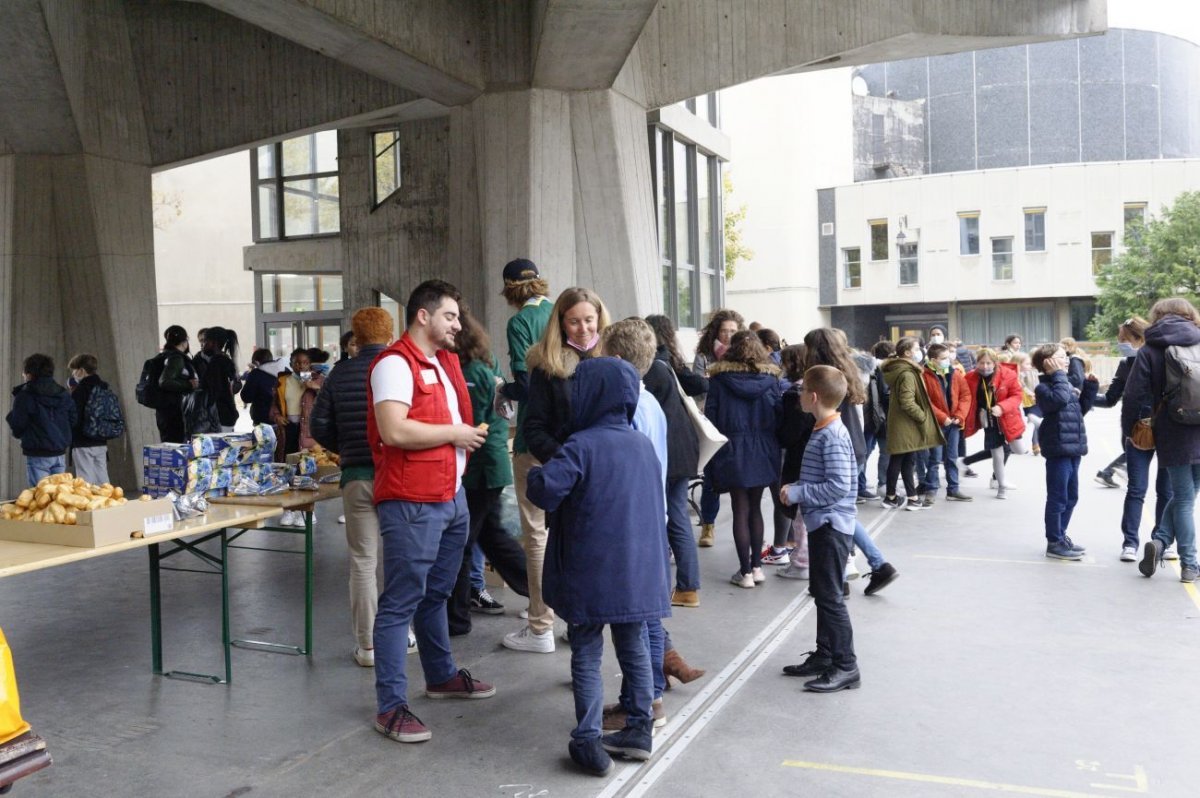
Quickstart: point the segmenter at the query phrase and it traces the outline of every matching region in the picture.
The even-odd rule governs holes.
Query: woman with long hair
[[[701,333],[695,352],[693,363],[693,372],[703,377],[707,376],[709,368],[719,360],[728,348],[734,334],[745,329],[743,317],[736,311],[729,309],[719,309],[714,311]],[[715,541],[714,528],[715,520],[720,508],[720,495],[713,487],[710,479],[706,475],[701,486],[700,511],[701,533],[698,545],[702,547],[712,547]],[[699,394],[696,401],[703,408],[707,394]]]
[[[497,359],[492,351],[490,336],[465,305],[460,305],[460,330],[455,337],[455,346],[471,400],[475,424],[487,424],[487,437],[483,445],[470,456],[462,479],[467,499],[470,521],[461,567],[447,606],[450,635],[463,635],[471,630],[470,612],[472,607],[489,614],[502,614],[504,608],[484,590],[476,590],[472,585],[472,567],[477,544],[502,579],[519,595],[528,597],[526,560],[524,551],[504,526],[501,511],[501,494],[506,486],[513,484],[512,467],[508,452],[509,422],[493,407],[497,385],[504,383]]]
[[[179,325],[171,325],[164,331],[164,344],[159,356],[161,363],[156,390],[158,398],[156,409],[156,421],[162,442],[182,443],[187,441],[183,412],[183,398],[197,388],[199,384],[193,364],[187,354],[189,347],[189,339],[187,331]]]
[[[804,341],[805,347],[804,370],[819,365],[836,367],[847,379],[847,393],[838,409],[842,421],[850,436],[860,472],[866,464],[868,454],[862,415],[867,393],[860,366],[844,332],[836,328],[817,328],[806,334]],[[855,521],[854,546],[863,552],[871,569],[869,583],[865,591],[865,595],[873,595],[898,578],[898,570],[885,559],[861,522]],[[847,578],[858,577],[857,569],[853,567],[853,551],[846,570]]]
[[[1000,363],[1000,354],[985,348],[976,353],[977,365],[975,370],[965,374],[971,397],[971,409],[964,421],[964,437],[969,437],[979,430],[984,430],[983,450],[964,459],[967,466],[991,457],[993,467],[992,487],[997,491],[996,499],[1005,499],[1012,486],[1006,479],[1004,466],[1012,450],[1011,443],[1021,438],[1025,427],[1022,409],[1023,392],[1014,362]]]
[[[924,509],[915,474],[916,453],[943,444],[944,439],[935,419],[922,375],[923,352],[919,340],[913,337],[904,337],[896,344],[896,353],[883,364],[882,369],[890,394],[887,428],[887,447],[890,458],[887,476],[886,494],[883,500],[884,507],[890,509],[906,506],[908,510]],[[896,495],[897,481],[902,474],[907,496],[907,504]]]
[[[1200,486],[1200,425],[1183,423],[1181,417],[1196,413],[1194,373],[1196,353],[1200,343],[1200,313],[1186,298],[1175,297],[1156,301],[1150,313],[1145,343],[1135,359],[1122,400],[1122,432],[1126,439],[1132,438],[1134,424],[1145,418],[1153,419],[1155,450],[1169,477],[1172,495],[1163,514],[1163,521],[1146,544],[1139,570],[1148,577],[1153,575],[1162,556],[1174,537],[1181,562],[1181,582],[1194,582],[1198,575],[1194,511],[1197,490]]]
[[[721,360],[709,368],[710,385],[704,413],[729,440],[706,465],[705,474],[716,491],[730,493],[733,516],[733,535],[740,567],[730,580],[739,587],[752,588],[763,581],[762,554],[764,527],[761,505],[763,491],[779,479],[781,460],[777,431],[781,412],[780,370],[771,361],[768,353],[754,333],[744,331],[734,334]]]
[[[600,333],[610,322],[608,311],[600,297],[588,288],[572,287],[563,291],[553,305],[549,321],[540,340],[526,353],[526,361],[530,373],[524,433],[529,452],[539,463],[546,463],[555,455],[570,433],[571,409],[569,400],[571,380],[579,363],[598,354]],[[547,536],[540,531],[526,538],[526,562],[530,603],[527,624],[518,631],[504,635],[503,645],[514,650],[548,654],[555,650],[552,610],[544,604],[541,591]],[[554,521],[547,518],[547,527]]]
[[[232,432],[239,416],[235,398],[242,387],[236,365],[238,349],[238,338],[235,331],[217,326],[206,329],[203,348],[193,360],[200,383],[200,388],[206,392],[208,401],[215,405],[222,432]]]

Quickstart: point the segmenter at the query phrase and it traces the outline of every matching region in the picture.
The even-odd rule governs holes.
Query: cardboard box
[[[183,444],[160,444],[143,446],[143,463],[144,467],[186,468],[191,457],[188,447]]]
[[[95,511],[79,511],[77,525],[62,525],[0,519],[0,539],[88,548],[95,548],[130,540],[132,532],[137,531],[149,538],[152,534],[167,532],[174,528],[174,514],[171,502],[165,498],[144,502],[131,498],[126,504]]]

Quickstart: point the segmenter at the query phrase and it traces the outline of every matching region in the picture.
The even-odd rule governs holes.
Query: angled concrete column
[[[502,264],[515,257],[526,256],[537,262],[555,295],[568,286],[581,285],[596,289],[618,317],[656,312],[661,309],[661,292],[644,107],[612,90],[568,92],[536,89],[488,94],[451,114],[451,204],[450,227],[450,261],[476,262],[483,278],[472,303],[483,309],[490,330],[502,351],[504,324],[510,312],[498,294]]]

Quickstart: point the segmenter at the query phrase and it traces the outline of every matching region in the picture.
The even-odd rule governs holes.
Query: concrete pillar
[[[536,89],[488,94],[451,113],[450,263],[475,261],[482,276],[471,302],[482,309],[503,358],[503,329],[510,312],[500,294],[502,265],[514,257],[531,257],[549,281],[554,295],[572,284],[596,288],[616,318],[661,311],[662,298],[644,107],[613,90],[567,92]]]

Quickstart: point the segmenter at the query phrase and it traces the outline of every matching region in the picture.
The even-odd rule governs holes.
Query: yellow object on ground
[[[30,726],[21,717],[15,672],[9,647],[2,629],[0,629],[0,744],[5,743],[30,730]]]

